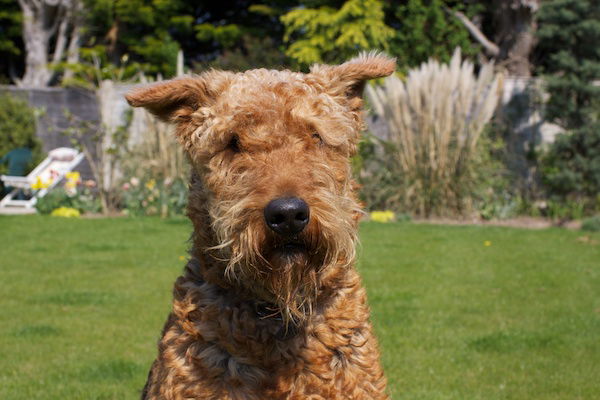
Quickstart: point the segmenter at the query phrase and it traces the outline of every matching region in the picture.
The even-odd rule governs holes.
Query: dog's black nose
[[[264,212],[265,220],[268,227],[280,235],[285,236],[291,236],[300,233],[309,222],[309,207],[305,201],[297,197],[284,197],[273,200],[265,207]]]

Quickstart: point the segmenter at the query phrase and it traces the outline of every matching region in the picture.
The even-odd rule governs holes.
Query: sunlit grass
[[[360,269],[368,290],[374,323],[380,340],[384,364],[394,399],[600,399],[600,252],[600,235],[587,233],[592,239],[578,240],[584,234],[556,229],[537,231],[484,227],[449,227],[406,224],[365,224],[361,228],[362,245]],[[0,228],[0,399],[137,399],[156,351],[156,341],[170,305],[172,282],[181,270],[191,226],[186,220],[124,219],[70,220],[46,217],[1,217]]]

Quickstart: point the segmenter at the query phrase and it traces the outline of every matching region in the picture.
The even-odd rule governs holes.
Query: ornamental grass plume
[[[483,64],[477,77],[474,72],[474,64],[467,60],[461,60],[461,53],[457,47],[449,64],[442,64],[432,59],[417,69],[410,70],[405,82],[395,76],[386,77],[382,86],[367,86],[366,93],[375,113],[384,120],[389,130],[392,153],[389,169],[398,175],[398,207],[421,216],[467,213],[472,207],[472,194],[478,179],[478,143],[484,128],[493,115],[498,99],[498,77],[494,72],[493,64]]]

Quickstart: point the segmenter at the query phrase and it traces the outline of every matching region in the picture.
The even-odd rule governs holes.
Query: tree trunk
[[[540,4],[540,0],[490,0],[488,3],[492,11],[493,41],[488,38],[482,31],[480,26],[467,18],[463,13],[446,8],[447,11],[456,17],[483,47],[488,55],[500,65],[505,67],[510,75],[523,76],[527,77],[531,76],[532,68],[530,61],[530,56],[535,45],[535,32],[537,27],[535,16]]]
[[[496,28],[494,36],[495,43],[499,46],[500,50],[498,57],[499,62],[506,67],[510,75],[525,76],[531,76],[532,68],[530,61],[530,56],[535,44],[535,33],[537,26],[534,15],[537,10],[539,5],[537,1],[521,0],[519,1],[493,0],[494,14],[494,20]]]
[[[19,1],[23,11],[23,38],[26,52],[25,63],[25,74],[18,86],[31,87],[46,87],[51,75],[48,67],[48,53],[49,33],[45,27],[46,22],[45,13],[43,12],[44,6],[36,9],[34,3],[22,0]]]
[[[72,11],[73,15],[72,22],[72,27],[71,36],[69,44],[67,51],[67,57],[66,61],[70,66],[79,62],[79,53],[81,37],[82,16],[81,15],[82,9],[82,5],[80,1],[74,1],[74,7]],[[72,79],[74,75],[73,69],[67,68],[64,74],[63,79],[68,80]]]
[[[19,86],[28,87],[44,87],[49,85],[55,74],[49,66],[50,43],[52,38],[56,36],[52,62],[57,63],[63,60],[69,32],[77,29],[76,35],[79,36],[77,24],[73,23],[78,17],[80,0],[18,0],[23,14],[23,38],[26,53],[25,60],[25,73],[22,79],[16,82]]]

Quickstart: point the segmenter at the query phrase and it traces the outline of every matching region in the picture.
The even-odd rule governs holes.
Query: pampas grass
[[[490,121],[498,101],[498,80],[492,64],[486,64],[481,67],[479,74],[475,75],[474,66],[470,61],[461,59],[460,49],[456,49],[449,64],[442,64],[432,59],[417,69],[410,70],[405,81],[393,76],[386,78],[382,86],[367,86],[366,93],[375,113],[384,119],[390,134],[390,141],[386,147],[390,156],[387,168],[396,175],[398,186],[394,197],[402,210],[421,216],[456,214],[465,214],[472,209],[472,192],[478,178],[479,143],[486,124]]]

